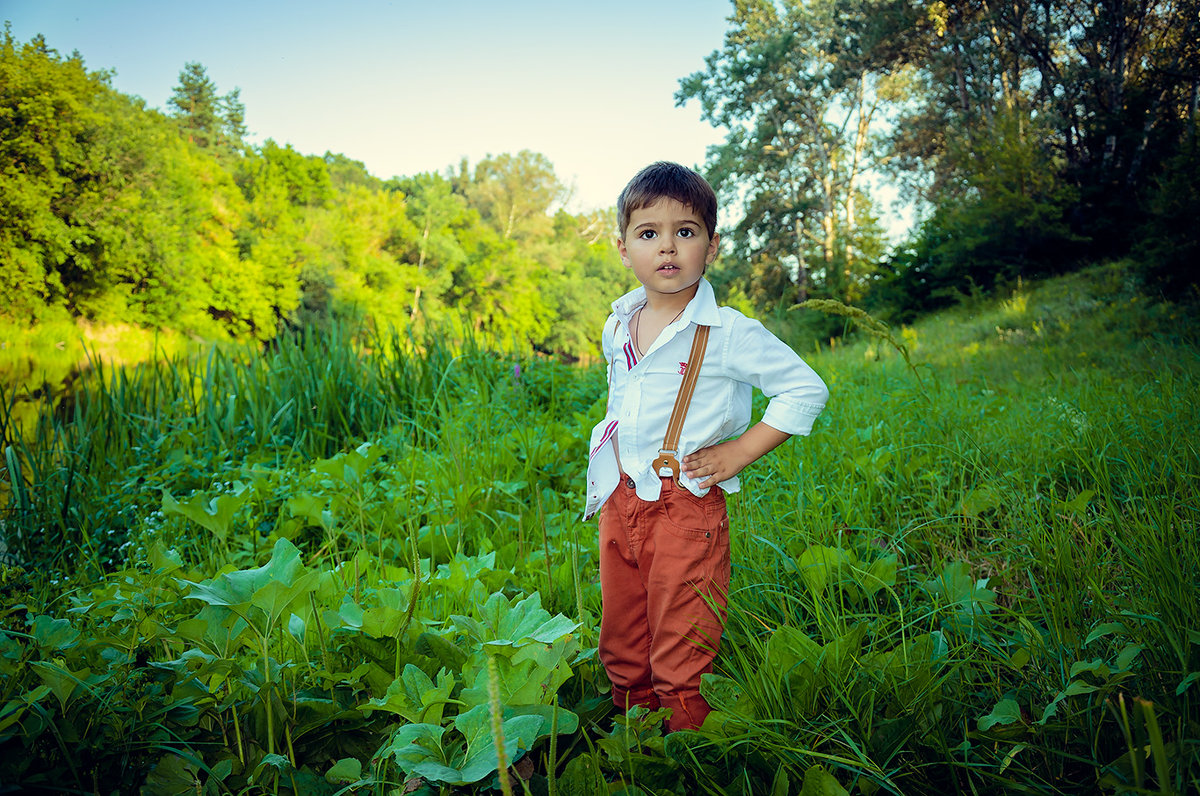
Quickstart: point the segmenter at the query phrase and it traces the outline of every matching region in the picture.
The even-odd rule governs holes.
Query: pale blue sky
[[[361,161],[379,178],[442,170],[467,156],[473,164],[487,155],[530,149],[547,155],[561,180],[575,187],[574,210],[612,206],[621,187],[636,170],[655,159],[672,159],[692,166],[703,162],[706,146],[721,141],[723,134],[701,120],[697,102],[677,109],[673,97],[681,78],[702,68],[704,56],[721,46],[731,5],[728,0],[524,2],[350,0],[340,3],[291,2],[135,0],[0,0],[0,20],[11,21],[13,35],[22,43],[40,32],[59,53],[79,51],[89,69],[115,69],[113,84],[120,91],[142,97],[150,107],[164,108],[185,62],[201,61],[221,93],[240,88],[252,141],[275,139],[309,155],[336,151]]]

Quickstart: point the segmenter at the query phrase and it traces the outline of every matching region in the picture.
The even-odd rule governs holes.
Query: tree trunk
[[[835,262],[836,224],[836,203],[834,194],[835,188],[833,176],[833,162],[835,158],[831,158],[830,166],[823,176],[821,181],[823,193],[821,222],[822,232],[822,255],[826,278],[826,289],[832,295],[837,296],[841,294],[840,275],[837,270]]]
[[[1013,85],[1017,78],[1010,80],[1009,72],[1004,63],[1005,59],[1010,56],[1016,61],[1016,54],[1008,52],[1004,46],[999,30],[995,22],[995,15],[987,1],[983,3],[983,11],[988,17],[988,27],[990,39],[995,50],[1002,90],[1002,97],[1006,110],[1010,111],[1014,108]],[[1014,74],[1018,71],[1014,62],[1013,70]]]
[[[809,280],[807,260],[804,250],[804,238],[803,219],[797,218],[794,223],[794,235],[796,242],[797,272],[795,283],[797,287],[797,303],[807,300],[809,289]]]
[[[410,320],[415,320],[419,312],[419,300],[421,293],[421,289],[419,285],[415,288],[410,316]]]
[[[856,226],[856,184],[868,139],[870,123],[877,105],[877,100],[868,108],[866,102],[866,73],[860,76],[856,94],[856,102],[858,113],[858,121],[853,146],[851,162],[846,182],[846,194],[844,210],[845,224],[843,251],[843,300],[848,302],[854,257],[852,243]]]
[[[1189,115],[1189,128],[1194,133],[1196,126],[1196,120],[1200,106],[1200,82],[1194,81],[1191,88],[1191,95]]]
[[[428,240],[430,233],[431,222],[427,216],[423,231],[421,245],[419,251],[419,258],[417,266],[419,272],[421,271],[425,260]]]

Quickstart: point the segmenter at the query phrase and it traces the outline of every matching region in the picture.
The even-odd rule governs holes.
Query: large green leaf
[[[474,641],[497,646],[515,645],[530,641],[549,644],[573,632],[580,625],[561,615],[553,616],[542,608],[539,593],[535,592],[522,600],[511,602],[502,594],[498,592],[491,595],[480,611],[479,621],[466,616],[452,615],[451,619],[458,628]]]
[[[325,476],[339,485],[354,486],[361,483],[368,469],[383,453],[383,448],[366,442],[353,451],[339,454],[330,459],[317,461],[313,466],[314,471]]]
[[[391,743],[380,752],[381,756],[392,755],[406,775],[422,777],[430,782],[451,785],[470,785],[497,771],[499,762],[488,705],[480,705],[456,717],[454,724],[455,736],[446,736],[447,728],[429,724],[408,724],[398,729]],[[503,720],[501,727],[506,760],[512,763],[538,739],[544,719],[536,715],[522,715]]]
[[[868,596],[872,596],[882,588],[895,586],[898,568],[898,561],[896,555],[892,554],[873,560],[865,572],[857,569],[855,574],[859,584]]]
[[[999,701],[990,713],[977,719],[977,726],[980,731],[986,731],[997,725],[1006,725],[1021,722],[1021,713],[1019,705],[1016,701],[1010,698],[1004,698]]]
[[[453,671],[461,670],[468,658],[468,654],[452,642],[441,635],[431,631],[420,633],[415,646],[416,652],[436,660],[443,666]]]
[[[570,710],[556,705],[540,704],[504,706],[504,716],[505,720],[518,716],[531,715],[541,717],[543,722],[538,738],[549,737],[553,730],[560,734],[572,734],[578,729],[580,720],[578,715]]]
[[[243,636],[251,632],[248,622],[228,607],[210,604],[204,606],[195,617],[181,621],[176,625],[175,633],[177,637],[197,643],[224,656],[230,655],[243,641]]]
[[[778,628],[768,640],[766,654],[766,670],[784,675],[802,664],[804,671],[808,673],[815,671],[823,648],[798,629],[785,625]]]
[[[821,668],[828,676],[840,679],[850,676],[853,669],[858,667],[863,643],[869,625],[865,622],[858,622],[842,635],[832,640],[824,646],[822,653]]]
[[[945,656],[943,640],[940,633],[917,636],[890,650],[873,652],[862,659],[863,668],[875,674],[884,683],[877,693],[891,694],[899,707],[907,708],[925,701],[936,695],[938,688],[937,672],[940,660]]]
[[[819,545],[814,545],[807,548],[800,556],[796,564],[802,579],[811,593],[815,595],[823,594],[831,581],[835,583],[840,576],[840,571],[845,563],[857,563],[852,553],[843,549]]]
[[[436,685],[421,669],[409,663],[404,669],[400,677],[395,679],[383,699],[371,699],[367,705],[360,706],[359,710],[384,710],[399,715],[411,723],[441,724],[444,706],[450,702],[450,696],[455,684],[454,676],[444,669],[439,671]]]
[[[237,510],[249,500],[250,492],[244,488],[234,493],[224,493],[210,499],[205,493],[196,493],[185,503],[178,501],[168,492],[164,490],[162,496],[162,511],[166,514],[182,515],[210,531],[223,543],[227,540],[233,517]]]
[[[835,777],[819,765],[814,765],[805,772],[800,796],[849,796],[848,792],[838,783]]]
[[[325,779],[330,783],[336,785],[352,785],[362,780],[362,762],[355,758],[344,758],[339,760],[326,772]]]
[[[578,649],[578,642],[567,636],[551,644],[532,642],[513,647],[500,647],[486,646],[475,652],[464,667],[464,679],[471,686],[462,690],[461,699],[470,706],[488,702],[488,676],[487,661],[490,653],[501,652],[492,655],[497,665],[500,698],[505,705],[551,704],[559,687],[572,675],[570,663]]]
[[[944,569],[941,575],[925,582],[921,587],[939,600],[946,609],[946,628],[973,638],[990,621],[989,614],[995,610],[996,593],[987,587],[987,579],[974,580],[970,575],[968,565],[964,562],[951,562]]]
[[[439,725],[424,723],[416,723],[403,725],[396,731],[388,745],[379,752],[379,756],[392,755],[400,767],[408,773],[412,773],[413,768],[420,763],[430,760],[445,763],[446,757],[442,747],[442,738],[447,729]]]
[[[50,688],[65,713],[76,690],[89,684],[100,680],[107,679],[108,675],[93,675],[92,670],[86,667],[78,670],[73,670],[49,661],[32,661],[29,665],[37,674],[44,684]]]
[[[410,593],[395,588],[382,588],[374,591],[373,595],[379,604],[369,606],[363,610],[361,629],[364,633],[375,638],[394,638],[408,617],[408,604]]]
[[[179,754],[169,752],[160,758],[150,771],[141,792],[147,794],[161,794],[165,796],[177,796],[194,793],[199,789],[201,780],[198,775],[199,767],[194,759],[187,759]]]
[[[78,641],[80,634],[67,619],[56,619],[43,615],[39,615],[34,617],[31,623],[31,634],[36,644],[44,650],[63,650],[73,647]]]
[[[467,784],[476,782],[497,770],[499,764],[498,753],[493,735],[489,705],[480,705],[456,717],[455,726],[465,737],[467,744],[465,754],[460,767],[462,781],[453,784]],[[511,764],[525,751],[529,749],[539,736],[544,722],[540,715],[521,715],[502,721],[501,728],[506,760]]]
[[[212,606],[228,607],[253,625],[259,633],[265,635],[273,628],[299,598],[316,589],[321,573],[309,571],[303,566],[298,549],[287,539],[279,539],[276,544],[270,560],[261,567],[224,573],[210,580],[201,582],[179,581],[190,588],[185,598],[201,600]]]
[[[744,719],[755,719],[756,713],[753,699],[747,694],[744,686],[737,681],[717,674],[708,673],[701,676],[700,692],[714,709]]]
[[[570,759],[563,772],[557,779],[557,790],[560,796],[593,796],[606,793],[608,789],[608,784],[605,779],[603,771],[592,754],[580,754]]]
[[[299,517],[305,520],[309,525],[329,530],[332,526],[332,518],[326,508],[327,500],[307,492],[303,492],[294,495],[287,500],[285,505],[291,517]]]

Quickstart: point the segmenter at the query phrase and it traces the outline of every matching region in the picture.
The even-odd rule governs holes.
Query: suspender
[[[695,389],[700,368],[703,361],[710,329],[707,325],[697,325],[689,357],[684,370],[684,377],[675,401],[659,456],[652,461],[652,466],[661,477],[671,476],[679,486],[680,469],[678,444],[680,435]]]
[[[688,359],[684,371],[684,377],[677,394],[659,455],[652,463],[652,467],[662,477],[672,477],[678,486],[682,486],[679,480],[681,468],[678,458],[679,453],[678,446],[679,438],[697,384],[698,376],[705,354],[710,328],[705,325],[697,325]],[[610,362],[610,385],[612,376]]]

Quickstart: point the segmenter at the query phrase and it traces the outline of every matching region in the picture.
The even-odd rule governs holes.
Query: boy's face
[[[648,298],[688,292],[688,300],[695,293],[699,280],[717,254],[719,235],[709,238],[706,227],[701,217],[689,207],[674,199],[664,198],[650,205],[632,212],[623,238],[618,239],[618,249],[625,265],[632,269],[637,279],[646,289]]]

